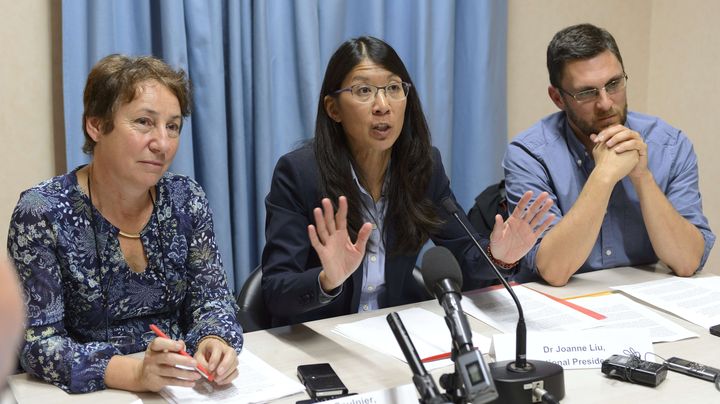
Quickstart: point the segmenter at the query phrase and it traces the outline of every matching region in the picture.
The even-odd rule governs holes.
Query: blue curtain
[[[231,286],[238,290],[251,270],[257,265],[264,241],[264,198],[268,190],[276,159],[312,136],[319,90],[326,63],[339,44],[350,37],[373,35],[391,43],[407,65],[426,112],[435,145],[440,149],[456,195],[463,206],[469,209],[477,192],[501,178],[500,160],[506,144],[506,56],[507,2],[466,0],[236,0],[65,0],[62,4],[64,111],[68,168],[73,168],[90,160],[82,152],[82,93],[87,74],[94,63],[110,53],[159,56],[174,67],[186,70],[192,82],[193,112],[183,129],[179,151],[170,170],[196,178],[206,191],[214,214],[216,236]]]

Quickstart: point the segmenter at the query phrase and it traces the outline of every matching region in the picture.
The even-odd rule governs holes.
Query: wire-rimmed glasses
[[[376,86],[369,84],[358,84],[337,90],[333,94],[339,94],[343,92],[350,92],[354,99],[360,102],[369,102],[374,100],[380,90],[383,90],[386,97],[392,100],[399,101],[404,100],[407,96],[410,90],[411,84],[406,82],[393,82],[383,86]]]
[[[593,88],[580,91],[575,93],[571,93],[559,87],[558,87],[560,91],[574,98],[579,103],[584,103],[597,100],[599,98],[601,90],[603,90],[609,95],[615,94],[625,89],[627,85],[628,76],[624,73],[622,76],[611,81],[601,88]]]

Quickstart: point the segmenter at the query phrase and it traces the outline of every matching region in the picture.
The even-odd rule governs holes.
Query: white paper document
[[[675,323],[644,306],[621,294],[615,293],[571,299],[572,302],[604,315],[606,319],[598,321],[598,326],[605,328],[640,328],[649,330],[652,343],[676,341],[689,338],[698,337],[696,334]]]
[[[566,304],[561,303],[533,290],[518,284],[512,288],[523,306],[527,331],[574,330],[586,329],[597,326],[597,319]],[[516,329],[518,318],[517,308],[509,293],[503,288],[468,293],[462,300],[463,310],[469,315],[505,333],[514,333]]]
[[[452,349],[452,339],[444,318],[427,310],[419,308],[411,308],[397,312],[401,319],[421,359],[447,353]],[[336,325],[332,331],[374,350],[396,357],[404,362],[407,362],[387,322],[386,315],[382,315],[350,323]],[[473,345],[483,353],[487,353],[490,346],[490,339],[477,333],[473,332]],[[425,368],[429,370],[440,368],[453,363],[448,359],[423,363]]]
[[[286,376],[244,348],[239,357],[238,376],[231,385],[219,386],[210,383],[203,379],[193,388],[170,386],[163,388],[159,393],[171,403],[254,403],[265,402],[277,399],[304,391],[303,384]]]
[[[366,393],[351,395],[332,400],[324,401],[323,404],[362,404],[366,403],[379,404],[418,403],[416,388],[414,384],[406,384],[386,389],[379,390]]]
[[[529,361],[540,360],[556,363],[566,369],[577,369],[600,368],[604,360],[614,354],[630,356],[633,352],[638,354],[644,359],[647,353],[653,352],[649,331],[644,329],[602,329],[575,331],[528,333],[526,354]],[[515,334],[498,334],[493,336],[493,351],[497,361],[514,360],[516,353],[515,349],[516,339]]]
[[[613,286],[610,288],[621,291],[654,306],[672,313],[686,320],[706,328],[716,324],[720,323],[720,285],[717,281],[717,277],[688,278],[672,277],[665,279],[631,285]]]

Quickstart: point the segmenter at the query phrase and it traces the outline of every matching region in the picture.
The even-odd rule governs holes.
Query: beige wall
[[[59,77],[60,56],[59,41],[59,34],[51,34],[59,29],[59,1],[43,0],[18,1],[14,0],[0,0],[0,54],[3,58],[0,64],[0,181],[0,257],[6,254],[6,241],[9,219],[21,191],[64,170],[65,165],[63,151],[62,130],[61,91]],[[54,140],[56,134],[60,135],[58,141]]]
[[[647,111],[660,116],[675,126],[682,129],[693,142],[699,160],[700,176],[700,187],[703,198],[704,211],[716,235],[720,234],[720,160],[716,155],[720,149],[720,82],[717,75],[720,62],[720,27],[717,23],[717,18],[720,14],[720,2],[709,0],[693,0],[680,2],[671,0],[654,0],[653,4],[651,30],[649,81]],[[717,242],[705,267],[713,272],[720,274],[720,242]]]
[[[705,211],[716,231],[720,228],[720,190],[717,186],[720,159],[713,158],[720,145],[720,124],[716,118],[720,109],[720,81],[713,76],[720,61],[720,27],[716,26],[715,17],[720,14],[720,3],[713,0],[693,0],[682,2],[671,0],[598,0],[590,1],[558,0],[509,0],[508,65],[508,137],[512,136],[555,109],[546,92],[548,82],[545,64],[545,48],[553,34],[564,26],[581,22],[591,22],[606,28],[614,34],[622,51],[629,76],[629,101],[632,109],[661,116],[677,127],[682,128],[694,142],[700,163],[701,189],[704,199]],[[20,191],[65,170],[62,116],[60,25],[60,2],[51,0],[0,0],[0,54],[4,56],[0,68],[0,187],[0,249],[4,255],[8,220]],[[720,274],[720,247],[716,247],[707,267]]]
[[[557,110],[547,95],[548,78],[545,63],[545,50],[554,33],[567,26],[578,23],[589,22],[608,29],[618,42],[629,78],[628,95],[630,109],[659,116],[686,132],[695,145],[700,167],[700,186],[703,197],[705,213],[716,233],[720,228],[720,191],[717,186],[720,160],[713,156],[719,149],[720,124],[717,118],[720,111],[720,81],[715,76],[720,59],[720,29],[714,20],[720,13],[720,3],[713,0],[697,0],[682,2],[670,0],[600,0],[586,1],[562,0],[509,0],[508,58],[508,137],[512,138],[542,117]],[[705,268],[720,274],[720,247],[716,246]]]

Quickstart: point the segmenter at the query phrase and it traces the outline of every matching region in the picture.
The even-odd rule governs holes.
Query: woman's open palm
[[[320,281],[324,291],[329,291],[338,287],[359,267],[365,253],[365,249],[372,227],[370,223],[364,223],[358,233],[357,241],[353,243],[347,230],[347,216],[348,206],[346,197],[340,196],[338,200],[338,209],[336,214],[329,198],[322,199],[322,209],[314,208],[315,225],[308,225],[308,232],[310,240],[320,259],[323,269],[320,275]]]
[[[506,263],[513,263],[521,259],[534,245],[537,239],[552,222],[555,216],[554,214],[547,214],[553,203],[546,192],[541,193],[535,201],[528,207],[529,202],[533,195],[533,191],[527,191],[520,200],[516,208],[504,223],[501,215],[496,215],[494,227],[490,237],[491,245],[490,247],[494,258]]]

